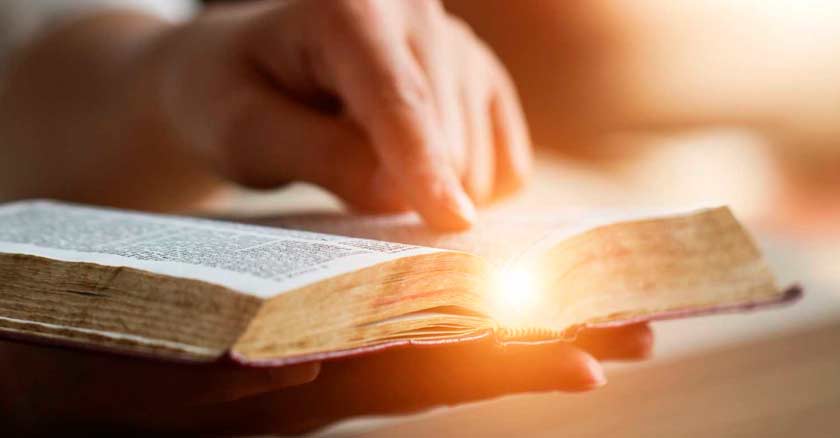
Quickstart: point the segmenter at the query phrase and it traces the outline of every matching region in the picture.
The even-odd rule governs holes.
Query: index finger
[[[601,360],[637,360],[646,358],[651,355],[653,347],[653,333],[648,323],[636,323],[623,326],[606,328],[587,328],[580,332],[575,340],[574,345],[586,351]]]
[[[475,220],[474,207],[461,184],[449,156],[443,129],[437,116],[432,88],[419,65],[412,55],[406,39],[380,8],[368,7],[336,18],[333,27],[335,31],[324,41],[324,51],[330,53],[325,60],[332,72],[335,90],[342,98],[350,114],[363,128],[369,136],[385,170],[397,180],[402,192],[409,202],[430,225],[440,228],[455,229],[467,227]]]

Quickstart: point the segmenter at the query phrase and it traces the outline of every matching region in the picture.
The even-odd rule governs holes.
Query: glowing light
[[[523,267],[509,267],[500,270],[495,273],[491,286],[494,311],[494,316],[502,322],[509,323],[520,322],[528,318],[539,303],[540,292],[532,271]]]

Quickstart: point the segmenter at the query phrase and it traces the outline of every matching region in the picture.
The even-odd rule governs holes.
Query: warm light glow
[[[539,303],[540,293],[532,271],[523,267],[507,267],[496,272],[491,284],[494,315],[501,323],[513,324],[527,320]]]

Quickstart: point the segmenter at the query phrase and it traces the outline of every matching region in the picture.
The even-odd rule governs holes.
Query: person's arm
[[[158,210],[187,208],[219,185],[218,181],[192,154],[178,144],[169,129],[156,115],[154,76],[158,73],[150,62],[153,42],[172,26],[153,15],[116,11],[101,13],[69,22],[20,48],[7,59],[0,87],[0,199],[48,197],[100,204]]]
[[[397,2],[366,0],[257,2],[214,8],[188,23],[174,26],[150,16],[117,11],[103,12],[58,29],[21,49],[9,66],[0,91],[0,167],[0,199],[43,196],[148,209],[182,208],[213,192],[221,179],[263,188],[298,180],[322,185],[354,205],[369,209],[415,208],[430,224],[444,228],[461,228],[472,222],[474,202],[485,202],[520,185],[530,163],[529,141],[513,86],[495,57],[461,23],[445,14],[438,2]]]

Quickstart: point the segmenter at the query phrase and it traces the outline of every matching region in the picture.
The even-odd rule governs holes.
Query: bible
[[[39,200],[0,205],[0,336],[179,361],[206,362],[231,359],[245,365],[272,366],[351,355],[398,346],[461,342],[493,336],[498,342],[555,342],[573,339],[577,330],[724,311],[738,311],[790,301],[801,295],[799,288],[779,288],[753,240],[725,206],[665,215],[565,214],[549,215],[487,211],[470,231],[443,233],[430,231],[413,215],[371,217],[321,214],[287,216],[247,223],[141,213]]]

